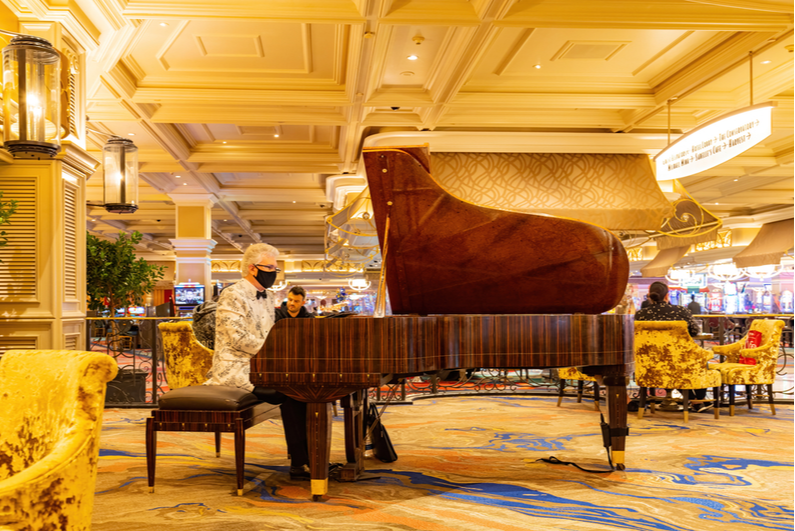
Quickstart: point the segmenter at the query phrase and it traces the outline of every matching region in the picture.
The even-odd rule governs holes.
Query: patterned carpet
[[[566,399],[558,409],[553,398],[516,396],[431,399],[389,408],[384,417],[400,459],[387,465],[369,458],[367,468],[382,479],[351,484],[329,481],[329,496],[321,503],[309,502],[308,484],[288,480],[286,453],[280,421],[268,421],[247,431],[246,484],[244,496],[236,497],[232,435],[224,435],[222,458],[215,458],[212,434],[160,433],[156,493],[148,494],[145,460],[144,426],[147,410],[106,410],[94,512],[94,531],[157,529],[201,531],[210,530],[476,530],[490,529],[577,530],[789,530],[793,529],[793,406],[779,406],[774,417],[766,406],[749,411],[743,406],[732,419],[727,412],[716,422],[711,414],[694,414],[685,426],[680,414],[661,412],[640,420],[630,413],[630,437],[627,443],[627,471],[592,475],[567,466],[539,463],[534,460],[551,455],[594,468],[607,466],[596,413],[589,404]],[[333,461],[344,461],[341,417],[334,424]]]

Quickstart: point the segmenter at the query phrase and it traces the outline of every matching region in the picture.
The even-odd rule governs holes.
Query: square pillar
[[[215,196],[208,194],[175,194],[170,196],[176,205],[176,237],[170,241],[175,251],[177,261],[175,280],[175,284],[191,282],[205,286],[205,292],[207,300],[212,296],[211,254],[216,244],[212,237],[212,208],[216,201]]]

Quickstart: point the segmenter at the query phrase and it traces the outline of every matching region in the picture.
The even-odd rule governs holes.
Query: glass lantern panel
[[[26,46],[8,46],[3,51],[3,83],[4,115],[9,126],[4,127],[4,142],[17,140],[60,144],[60,116],[58,109],[60,74],[60,63],[58,54]],[[20,71],[20,65],[25,66]]]
[[[138,180],[137,149],[134,145],[108,144],[103,147],[104,190],[104,204],[121,204],[138,205]]]

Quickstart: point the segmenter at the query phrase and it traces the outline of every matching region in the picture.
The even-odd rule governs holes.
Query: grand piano
[[[609,427],[606,434],[616,468],[624,469],[628,377],[633,365],[633,321],[629,315],[601,314],[617,305],[625,290],[629,269],[627,255],[618,239],[607,230],[580,221],[494,209],[472,204],[450,195],[432,176],[428,146],[365,149],[363,153],[393,316],[338,319],[286,319],[275,324],[259,354],[251,360],[251,381],[256,385],[274,388],[307,404],[312,496],[316,500],[328,492],[328,467],[331,438],[331,402],[341,399],[345,414],[346,461],[339,478],[352,481],[364,475],[364,410],[367,389],[405,377],[450,369],[475,368],[505,369],[575,367],[597,378],[606,388]]]

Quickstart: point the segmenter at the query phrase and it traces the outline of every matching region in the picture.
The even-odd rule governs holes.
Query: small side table
[[[706,340],[710,340],[714,337],[712,333],[702,333],[693,337],[694,340],[700,341],[701,347],[704,348],[704,341]]]

